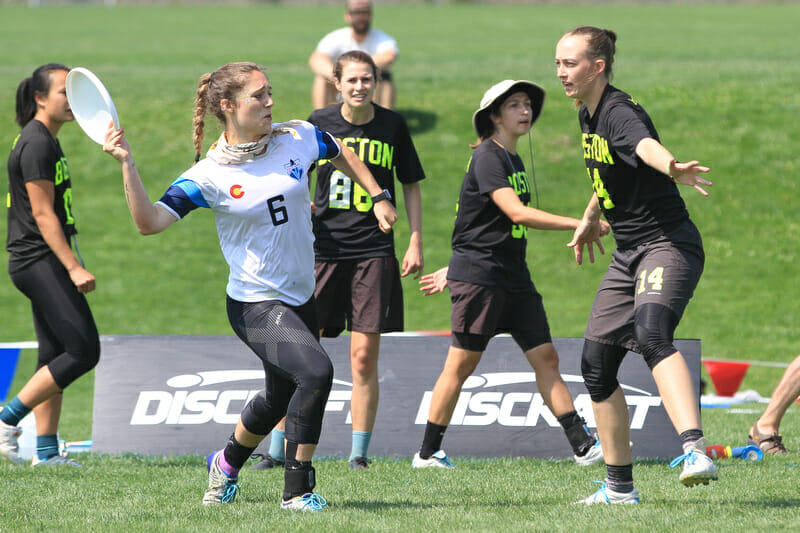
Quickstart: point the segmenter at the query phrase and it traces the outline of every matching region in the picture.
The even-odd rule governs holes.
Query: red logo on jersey
[[[240,199],[244,196],[244,192],[241,185],[236,184],[231,187],[230,192],[231,196],[236,199]]]

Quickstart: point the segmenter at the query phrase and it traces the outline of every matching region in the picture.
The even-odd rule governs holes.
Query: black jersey
[[[21,270],[50,252],[50,248],[44,240],[33,216],[30,200],[25,186],[27,182],[40,179],[51,181],[55,185],[54,209],[66,238],[76,233],[74,221],[71,211],[72,195],[70,175],[66,159],[58,141],[52,137],[46,127],[40,121],[33,119],[25,126],[14,141],[8,161],[9,190],[7,199],[8,213],[7,241],[6,250],[10,252],[9,263],[9,273]]]
[[[598,198],[600,206],[613,231],[618,247],[629,248],[670,233],[689,220],[689,215],[675,183],[669,177],[644,163],[635,153],[636,146],[643,139],[648,137],[659,140],[656,130],[648,114],[631,96],[608,84],[592,118],[584,104],[579,111],[579,119],[582,131],[582,145],[588,174]]]
[[[316,209],[313,219],[316,258],[322,260],[344,260],[395,255],[393,234],[381,232],[371,208],[371,198],[360,185],[333,167],[329,161],[321,160],[317,168],[317,178],[314,199]],[[388,189],[395,205],[394,175],[403,185],[421,181],[425,176],[405,120],[400,114],[373,104],[375,114],[373,120],[365,124],[355,125],[348,122],[341,115],[341,104],[314,111],[309,118],[309,122],[330,133],[354,152],[368,167],[381,189]]]
[[[511,154],[491,140],[485,140],[474,150],[461,188],[452,240],[453,254],[449,264],[448,279],[468,282],[482,286],[511,288],[526,288],[532,284],[526,262],[527,227],[520,224],[514,224],[493,201],[490,196],[493,191],[505,187],[513,188],[524,206],[530,203],[530,187],[523,162],[517,154]]]

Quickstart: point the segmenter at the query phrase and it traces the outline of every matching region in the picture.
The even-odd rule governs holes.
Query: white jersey
[[[230,269],[227,293],[234,301],[251,302],[276,299],[293,306],[302,305],[310,299],[315,289],[313,235],[311,219],[308,170],[318,159],[339,157],[338,145],[326,134],[305,121],[290,121],[273,127],[289,129],[290,133],[276,134],[268,143],[265,154],[251,161],[236,165],[222,165],[209,158],[202,160],[176,180],[158,203],[180,219],[196,207],[208,207],[214,212],[221,249]]]
[[[389,50],[398,55],[399,51],[396,41],[391,36],[380,30],[374,29],[370,29],[365,40],[361,42],[356,41],[353,36],[351,27],[347,27],[333,31],[322,38],[317,47],[317,50],[327,54],[331,61],[335,61],[343,53],[353,50],[359,50],[374,56],[378,53]]]

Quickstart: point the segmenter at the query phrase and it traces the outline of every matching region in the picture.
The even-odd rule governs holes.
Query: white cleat
[[[425,459],[421,458],[419,452],[415,453],[412,463],[412,468],[425,468],[432,467],[437,468],[454,469],[456,468],[443,450],[438,450],[429,458]]]
[[[219,467],[219,455],[224,452],[218,451],[211,455],[208,460],[207,464],[209,476],[209,484],[203,498],[203,505],[224,504],[233,503],[239,490],[238,481],[238,475],[230,477]]]
[[[33,459],[31,465],[32,467],[47,466],[52,466],[67,465],[67,466],[83,468],[83,466],[75,461],[64,456],[59,455],[55,455],[45,460],[40,460],[36,455]]]
[[[597,439],[595,443],[588,451],[585,455],[581,456],[574,455],[574,458],[577,464],[581,466],[588,466],[602,464],[604,463],[604,457],[600,441]]]
[[[714,481],[718,479],[717,468],[711,459],[705,454],[706,438],[701,438],[687,452],[676,458],[670,464],[671,469],[683,463],[683,469],[678,479],[686,486],[691,487],[700,484],[708,485],[710,481]]]
[[[313,493],[306,493],[306,494],[292,498],[281,503],[281,509],[288,510],[295,510],[317,512],[322,511],[325,506],[327,506],[327,501],[320,495]]]
[[[595,505],[593,504],[639,504],[639,495],[637,489],[634,488],[631,493],[625,493],[617,492],[607,487],[607,483],[600,481],[594,481],[602,484],[601,488],[587,498],[574,502],[576,504]]]
[[[0,422],[0,455],[5,457],[14,464],[24,464],[24,460],[19,454],[19,448],[18,439],[22,433],[22,429],[16,426],[11,426],[1,421]]]

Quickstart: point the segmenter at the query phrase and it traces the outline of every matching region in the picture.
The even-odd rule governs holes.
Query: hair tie
[[[200,152],[197,152],[195,156],[194,161],[196,163],[198,163],[201,157],[201,156]]]

